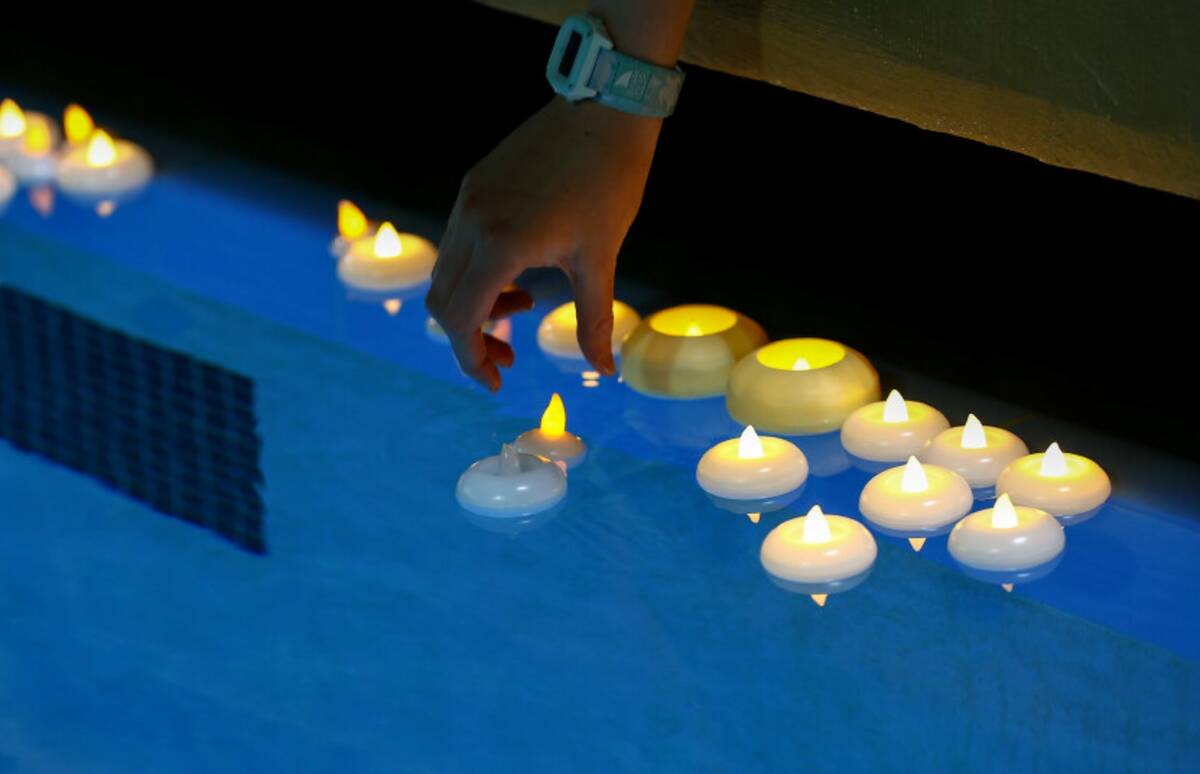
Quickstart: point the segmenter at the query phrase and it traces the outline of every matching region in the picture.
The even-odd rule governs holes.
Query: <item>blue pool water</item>
[[[338,288],[328,250],[335,193],[256,170],[183,153],[141,198],[106,219],[63,201],[44,218],[21,196],[0,219],[0,284],[129,337],[245,377],[253,384],[266,553],[259,554],[39,455],[0,441],[0,621],[0,771],[739,771],[763,770],[1200,771],[1200,539],[1196,469],[886,367],[885,380],[961,419],[969,408],[1022,434],[1034,448],[1056,437],[1113,470],[1116,496],[1095,519],[1068,529],[1065,559],[1050,576],[1009,593],[958,573],[937,537],[918,555],[904,541],[879,536],[879,559],[867,582],[819,607],[768,582],[757,560],[759,544],[772,526],[819,503],[829,512],[857,516],[857,495],[866,479],[826,438],[807,442],[815,475],[798,501],[758,522],[716,508],[694,484],[693,465],[707,445],[738,432],[719,400],[675,404],[638,396],[611,379],[592,389],[542,356],[533,340],[538,313],[513,321],[518,364],[497,396],[470,386],[457,372],[445,346],[427,337],[420,299],[409,299],[395,316]],[[453,487],[463,468],[534,424],[552,389],[563,394],[572,428],[592,446],[588,463],[571,474],[568,500],[547,519],[518,534],[499,533],[457,509]],[[645,313],[666,301],[658,290],[626,285],[621,295]],[[542,312],[562,297],[561,285],[532,277]],[[400,227],[437,236],[438,223],[393,211]]]

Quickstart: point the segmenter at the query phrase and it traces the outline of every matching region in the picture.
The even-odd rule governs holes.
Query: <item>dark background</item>
[[[844,340],[869,355],[1200,459],[1190,417],[1199,405],[1192,384],[1195,231],[1200,203],[1077,172],[777,88],[691,67],[676,115],[666,123],[641,213],[622,251],[619,274],[652,282],[679,300],[719,302],[752,313],[773,336],[820,335]],[[51,39],[9,35],[0,49],[0,79],[194,142],[405,207],[442,215],[450,210],[461,174],[551,96],[542,74],[555,30],[541,24],[467,3],[442,2],[420,11],[340,8],[306,19],[302,12],[258,22],[217,10],[182,27],[177,11],[162,11],[142,27],[159,31],[127,42],[96,26],[84,37],[60,31]]]

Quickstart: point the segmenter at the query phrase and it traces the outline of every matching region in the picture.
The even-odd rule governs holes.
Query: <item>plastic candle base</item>
[[[990,584],[1007,585],[1010,592],[1013,585],[1030,583],[1045,577],[1055,570],[1061,562],[1063,556],[1061,553],[1049,561],[1035,566],[1011,571],[1005,571],[987,570],[973,567],[957,562],[958,569],[965,575],[975,580]]]
[[[699,484],[708,494],[723,498],[755,500],[775,497],[800,488],[808,478],[808,463],[802,451],[793,444],[783,439],[771,437],[759,437],[752,426],[748,426],[740,438],[723,441],[710,448],[702,457],[697,465],[696,476]]]
[[[878,373],[862,354],[842,344],[824,339],[802,338],[773,342],[742,358],[730,372],[726,400],[729,413],[739,423],[752,424],[765,431],[794,435],[822,434],[839,430],[848,416],[861,407],[880,398]]]
[[[436,246],[418,235],[398,233],[390,223],[384,223],[375,234],[355,239],[338,262],[337,272],[340,280],[350,288],[369,293],[384,293],[414,289],[429,281],[437,255]]]
[[[750,499],[744,499],[726,498],[708,494],[709,499],[715,507],[731,513],[743,515],[771,513],[785,508],[797,500],[805,492],[806,484],[796,489],[773,497]]]
[[[65,154],[58,166],[57,184],[63,192],[74,199],[89,203],[107,200],[121,200],[132,196],[148,184],[153,174],[153,163],[150,156],[141,147],[126,141],[114,141],[101,131],[97,131],[92,140],[85,145],[74,147]]]
[[[12,156],[5,162],[12,174],[22,185],[36,185],[54,180],[56,176],[59,160],[57,154],[51,152],[42,154],[19,153]]]
[[[963,477],[976,490],[993,487],[1001,471],[1012,461],[1028,454],[1028,449],[1023,441],[1013,433],[997,427],[984,426],[972,413],[964,426],[950,428],[935,436],[917,456],[921,461],[951,469]]]
[[[567,490],[566,474],[559,466],[540,457],[518,452],[513,446],[505,444],[499,455],[483,459],[473,464],[459,479],[456,491],[457,500],[462,507],[478,515],[495,518],[513,518],[530,516],[550,508],[562,500]]]
[[[806,516],[788,520],[775,527],[764,539],[760,553],[760,560],[766,572],[774,578],[793,584],[834,584],[852,579],[868,571],[875,561],[877,550],[874,538],[861,523],[843,516],[825,515],[817,505]]]
[[[889,469],[873,477],[862,490],[859,506],[864,517],[887,534],[905,537],[930,536],[943,533],[954,523],[970,511],[974,498],[969,484],[955,472],[939,466],[920,464],[915,457],[911,457],[908,464]]]
[[[972,513],[957,524],[951,532],[948,542],[949,553],[959,564],[978,570],[993,572],[1017,572],[1045,565],[1060,555],[1065,547],[1065,535],[1063,529],[1051,515],[1039,509],[1014,506],[1007,495],[1000,495],[993,508]]]
[[[540,349],[552,357],[570,361],[583,361],[584,356],[578,344],[576,307],[574,302],[568,302],[555,308],[543,318],[537,330],[537,341]],[[612,351],[614,355],[619,353],[624,342],[642,320],[634,309],[621,301],[613,300],[613,308]]]
[[[731,368],[742,356],[765,343],[767,335],[758,324],[743,315],[723,307],[707,305],[685,305],[660,311],[643,320],[626,340],[621,350],[621,369],[624,383],[637,392],[655,396],[686,399],[716,396],[724,393]]]
[[[936,409],[924,403],[904,400],[898,391],[893,390],[886,401],[873,402],[854,411],[846,420],[841,429],[841,441],[847,452],[859,459],[871,462],[895,463],[902,462],[921,451],[929,440],[950,427],[949,421]]]
[[[1063,453],[1056,442],[1044,453],[1031,454],[1013,461],[1001,473],[996,483],[996,492],[1009,494],[1014,504],[1034,507],[1048,512],[1064,523],[1077,523],[1093,515],[1111,494],[1111,483],[1105,471],[1093,461],[1080,455]]]
[[[519,452],[543,457],[553,462],[562,462],[569,470],[576,467],[586,459],[587,448],[582,439],[575,435],[567,432],[551,436],[539,429],[532,429],[521,434],[515,441],[515,446]]]

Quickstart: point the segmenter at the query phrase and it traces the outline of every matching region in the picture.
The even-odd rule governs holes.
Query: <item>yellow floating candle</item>
[[[997,572],[1015,572],[1044,565],[1056,559],[1065,547],[1065,535],[1063,529],[1051,515],[1041,509],[1014,506],[1008,495],[1002,494],[996,501],[994,507],[973,513],[958,523],[950,533],[948,548],[954,559],[964,565],[974,569]]]
[[[994,485],[1001,471],[1012,461],[1029,453],[1024,441],[1005,429],[983,425],[974,414],[970,414],[964,426],[952,427],[935,436],[918,455],[923,462],[942,466],[957,472],[974,488],[986,488]]]
[[[39,121],[33,121],[28,123],[19,148],[6,159],[5,163],[19,182],[28,185],[35,185],[54,180],[59,160],[55,145],[55,141],[48,123]]]
[[[838,430],[849,415],[866,404],[880,399],[879,380],[876,371],[862,354],[841,343],[819,338],[798,338],[773,342],[743,357],[731,371],[726,399],[730,415],[741,424],[753,424],[765,430],[791,435],[814,435]]]
[[[58,129],[54,121],[42,113],[24,110],[13,100],[7,98],[0,102],[0,160],[10,164],[12,159],[20,155],[25,148],[29,131],[33,130],[40,136],[33,141],[35,146],[45,145],[50,151],[56,148],[60,140]]]
[[[71,148],[62,158],[57,171],[58,187],[70,196],[86,200],[112,200],[131,195],[145,186],[153,175],[153,162],[145,150],[131,142],[121,140],[115,141],[102,129],[96,129],[87,142]]]
[[[622,380],[637,392],[664,397],[685,398],[711,397],[724,393],[730,370],[741,357],[766,341],[766,335],[758,324],[735,311],[718,306],[695,304],[670,308],[651,315],[640,323],[624,342],[621,351]]]
[[[578,326],[575,302],[567,302],[555,308],[543,318],[537,330],[537,341],[541,350],[554,357],[574,360],[585,358],[578,344]],[[642,320],[633,308],[615,299],[612,306],[613,324],[611,340],[613,354],[618,354],[623,343]]]
[[[338,275],[342,282],[352,288],[369,292],[401,291],[419,286],[429,280],[437,255],[436,247],[425,238],[412,234],[400,234],[390,222],[384,222],[373,235],[364,234],[353,240],[338,263]]]
[[[892,390],[886,401],[871,403],[856,410],[847,418],[841,429],[841,442],[848,452],[862,459],[878,462],[900,462],[921,451],[930,439],[950,427],[949,422],[941,412],[925,403],[905,400],[897,390]]]
[[[860,509],[864,517],[887,532],[906,537],[920,538],[923,534],[936,534],[967,514],[973,503],[972,490],[966,480],[952,470],[937,465],[922,465],[915,456],[910,456],[906,464],[883,471],[872,478],[864,488],[860,496]]]
[[[569,469],[577,466],[585,459],[587,448],[582,439],[566,431],[566,416],[565,407],[559,394],[553,393],[547,407],[542,416],[539,428],[529,430],[521,434],[515,441],[515,447],[519,452],[540,456],[555,462],[560,462]]]
[[[1092,460],[1078,454],[1064,453],[1057,443],[1052,443],[1045,452],[1027,455],[1011,462],[1001,473],[996,483],[996,492],[1008,494],[1015,504],[1036,507],[1062,519],[1089,513],[1100,507],[1111,494],[1111,482],[1104,470]]]
[[[716,497],[740,500],[752,500],[772,498],[796,490],[804,484],[808,475],[808,464],[804,454],[797,446],[784,439],[766,436],[760,437],[752,426],[747,426],[739,438],[723,441],[708,449],[697,464],[696,479],[703,490]]]
[[[814,593],[832,593],[849,587],[837,587],[837,583],[860,578],[872,567],[877,554],[876,542],[870,532],[857,521],[843,516],[826,515],[819,506],[814,506],[806,516],[788,520],[775,527],[764,539],[760,553],[760,560],[765,570],[774,578],[796,584],[804,584],[796,590],[804,590],[805,586],[830,585]]]

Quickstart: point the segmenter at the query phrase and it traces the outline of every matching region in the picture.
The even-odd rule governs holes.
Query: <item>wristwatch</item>
[[[547,77],[554,90],[570,101],[593,99],[607,106],[636,115],[664,118],[673,112],[685,74],[678,68],[661,67],[618,52],[600,19],[589,14],[579,14],[566,19],[559,31],[546,70]]]

